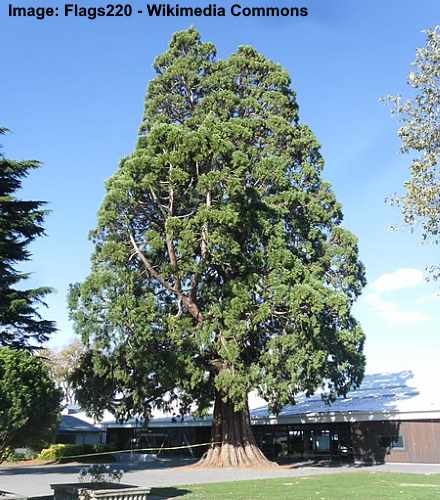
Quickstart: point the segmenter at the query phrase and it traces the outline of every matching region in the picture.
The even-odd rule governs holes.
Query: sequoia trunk
[[[241,411],[235,411],[232,404],[223,401],[220,394],[217,393],[215,401],[212,431],[212,443],[210,448],[196,465],[202,467],[272,467],[276,465],[268,460],[257,446],[251,427],[248,407]]]

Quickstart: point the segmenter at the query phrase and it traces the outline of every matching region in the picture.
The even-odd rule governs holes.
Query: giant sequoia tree
[[[341,227],[342,212],[328,184],[321,179],[323,164],[317,141],[308,127],[299,123],[297,105],[287,72],[249,47],[241,47],[227,60],[216,61],[214,45],[202,42],[197,32],[191,29],[174,35],[167,51],[155,60],[156,77],[149,84],[138,142],[133,154],[122,160],[116,174],[107,182],[107,193],[99,213],[97,229],[92,233],[95,244],[91,275],[82,283],[72,287],[70,296],[71,314],[87,348],[74,379],[79,401],[95,415],[108,408],[122,418],[134,413],[147,415],[153,406],[166,408],[176,399],[185,411],[191,403],[201,411],[214,404],[212,445],[200,463],[212,466],[251,465],[267,462],[255,443],[250,426],[247,396],[256,389],[275,413],[301,393],[310,395],[318,389],[330,400],[360,383],[364,367],[364,334],[349,310],[364,285],[364,268],[359,261],[356,238]]]
[[[42,287],[26,289],[24,283],[28,275],[17,268],[18,264],[30,259],[29,245],[34,239],[44,234],[43,220],[47,212],[44,208],[45,202],[32,200],[21,200],[15,195],[21,188],[23,179],[34,169],[39,167],[39,161],[15,161],[7,158],[0,153],[0,346],[33,349],[40,343],[46,341],[51,333],[56,330],[54,322],[43,319],[40,315],[39,308],[44,305],[44,298],[51,290],[47,287]],[[0,127],[0,134],[4,134],[7,130]]]

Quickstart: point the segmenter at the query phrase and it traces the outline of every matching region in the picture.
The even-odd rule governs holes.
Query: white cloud
[[[423,273],[420,270],[412,268],[402,268],[393,272],[384,274],[374,281],[371,286],[376,292],[380,293],[407,288],[413,288],[423,283],[424,279]]]
[[[422,322],[428,321],[430,317],[424,313],[418,311],[402,309],[400,305],[394,302],[383,299],[379,294],[373,293],[369,293],[366,297],[367,302],[373,311],[380,315],[387,323],[395,325],[413,325]]]
[[[428,295],[424,295],[416,299],[415,303],[418,304],[428,304],[438,302],[440,299],[440,293],[436,292]]]

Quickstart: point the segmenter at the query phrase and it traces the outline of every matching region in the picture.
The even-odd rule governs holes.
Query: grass
[[[231,499],[255,500],[259,499],[274,500],[296,499],[301,500],[383,500],[387,499],[398,500],[422,500],[440,499],[440,474],[430,475],[364,472],[358,473],[344,473],[299,477],[253,480],[205,484],[201,485],[186,485],[173,488],[153,488],[151,494],[156,498],[180,498],[184,500],[208,500]]]

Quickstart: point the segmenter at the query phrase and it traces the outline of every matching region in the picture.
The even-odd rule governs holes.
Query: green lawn
[[[284,499],[319,500],[353,500],[394,499],[410,500],[425,499],[440,499],[440,475],[427,475],[361,472],[363,473],[342,473],[327,475],[256,480],[218,483],[202,485],[189,485],[166,488],[153,488],[151,493],[157,498],[181,498],[185,500],[196,499],[207,499],[211,500],[224,499],[252,499],[279,500]]]

